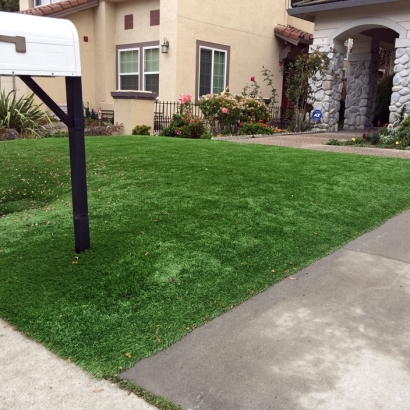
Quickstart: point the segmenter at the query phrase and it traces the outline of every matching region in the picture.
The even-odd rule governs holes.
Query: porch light
[[[161,53],[168,53],[169,43],[166,37],[164,37],[164,41],[162,45],[161,46]]]

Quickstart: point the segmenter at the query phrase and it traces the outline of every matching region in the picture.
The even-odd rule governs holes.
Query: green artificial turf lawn
[[[356,237],[410,206],[410,192],[407,188],[410,175],[410,161],[397,159],[319,152],[278,147],[245,145],[207,140],[185,140],[150,137],[93,137],[86,140],[89,194],[91,249],[75,257],[74,248],[67,139],[27,140],[0,142],[0,259],[0,316],[62,357],[68,358],[97,376],[111,376],[177,341],[190,331]]]

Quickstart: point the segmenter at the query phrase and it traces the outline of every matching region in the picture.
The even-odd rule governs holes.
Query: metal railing
[[[182,112],[182,107],[180,102],[175,102],[161,101],[155,100],[154,117],[154,133],[161,132],[164,128],[168,126],[174,114],[178,114]],[[198,116],[202,117],[202,113],[200,109],[199,104],[193,103],[191,106],[193,116]]]
[[[174,114],[178,114],[182,112],[182,107],[180,102],[174,102],[160,101],[156,100],[154,108],[154,133],[159,133],[168,126]],[[287,111],[283,106],[273,106],[267,105],[269,112],[269,118],[268,125],[272,127],[284,128],[289,124]],[[193,116],[204,117],[198,103],[193,103],[191,106],[191,111]],[[215,128],[215,125],[210,128]]]

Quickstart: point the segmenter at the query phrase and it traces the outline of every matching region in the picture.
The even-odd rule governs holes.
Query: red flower
[[[366,137],[366,133],[363,133],[362,138],[365,139]]]
[[[250,81],[254,82],[255,81],[255,77],[253,75],[250,79]]]
[[[262,123],[263,123],[263,120],[261,119],[257,122]]]
[[[243,123],[241,121],[239,124],[239,127],[242,127],[243,125]]]
[[[263,124],[263,127],[267,127],[267,124]]]
[[[253,121],[249,121],[249,124],[253,124]]]

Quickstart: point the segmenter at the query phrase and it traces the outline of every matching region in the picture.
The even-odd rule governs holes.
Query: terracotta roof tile
[[[17,13],[39,16],[48,16],[62,11],[76,8],[77,6],[84,5],[90,2],[90,7],[97,4],[96,0],[62,0],[64,1],[49,4],[29,9],[20,11]]]
[[[275,26],[274,31],[275,35],[296,45],[300,42],[307,44],[313,43],[313,34],[304,31],[296,28],[290,25],[286,26],[279,24]]]

